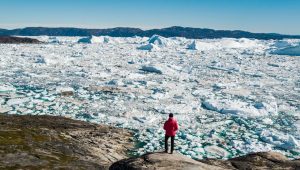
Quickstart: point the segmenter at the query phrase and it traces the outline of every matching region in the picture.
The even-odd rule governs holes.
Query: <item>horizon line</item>
[[[300,36],[300,34],[289,34],[285,33],[267,32],[254,32],[246,30],[234,29],[218,29],[202,27],[184,26],[180,26],[172,25],[174,26],[157,27],[145,28],[126,26],[115,26],[109,27],[95,28],[91,27],[69,26],[30,26],[20,27],[8,28],[0,27],[0,29],[11,30],[23,29],[30,28],[54,28],[52,29],[59,28],[66,28],[85,29],[90,30],[97,29],[107,29],[124,28],[128,28],[139,29],[143,31],[153,30],[158,29],[163,29],[175,27],[187,28],[200,29],[206,29],[218,31],[239,31],[252,33],[259,34],[276,34],[281,35],[296,36]]]

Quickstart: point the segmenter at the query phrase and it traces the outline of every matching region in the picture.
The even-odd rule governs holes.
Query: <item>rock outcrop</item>
[[[171,154],[160,152],[162,153],[151,153],[143,155],[137,158],[131,158],[119,161],[113,164],[110,168],[110,170],[130,170],[149,169],[166,170],[170,170],[195,169],[193,170],[199,169],[208,170],[212,169],[217,170],[221,169],[216,166],[210,165],[194,160],[182,155],[178,154]]]
[[[22,43],[27,44],[35,44],[42,43],[39,40],[30,38],[15,37],[7,36],[0,36],[0,45],[1,43],[6,44],[22,44],[20,43],[24,44]]]
[[[74,120],[62,117],[46,116],[32,116],[28,115],[24,116],[8,115],[0,114],[0,169],[107,169],[114,162],[122,159],[127,158],[127,150],[133,147],[132,134],[126,130]]]
[[[283,155],[279,153],[275,152],[262,152],[258,153],[254,153],[239,157],[230,159],[228,160],[218,160],[214,159],[202,160],[201,162],[212,165],[221,167],[225,169],[279,169],[283,170],[284,169],[288,170],[293,169],[300,169],[300,160],[290,160],[288,159]]]
[[[122,160],[114,163],[110,168],[110,170],[141,170],[146,169],[165,170],[169,169],[180,170],[182,169],[187,170],[204,170],[211,169],[215,170],[222,169],[239,169],[244,170],[259,169],[263,170],[268,169],[289,170],[296,169],[300,169],[300,160],[288,160],[286,157],[279,153],[273,152],[263,152],[259,153],[255,153],[227,160],[223,160],[211,159],[196,161],[182,155],[178,154],[156,153],[149,153],[136,158],[131,158]]]

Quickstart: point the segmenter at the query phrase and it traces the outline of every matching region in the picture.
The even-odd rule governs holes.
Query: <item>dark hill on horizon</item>
[[[287,35],[272,33],[253,33],[245,31],[237,30],[218,30],[203,28],[182,27],[176,26],[171,27],[158,29],[143,30],[138,28],[120,27],[104,29],[95,29],[73,28],[62,27],[60,28],[34,27],[30,27],[19,29],[14,29],[10,30],[6,29],[0,29],[0,36],[39,36],[43,35],[52,36],[92,36],[90,35],[101,36],[124,37],[141,36],[145,36],[149,37],[155,34],[160,35],[166,37],[181,37],[197,39],[201,39],[228,38],[252,38],[265,40],[272,39],[282,39],[287,38],[296,39],[300,39],[300,35]]]

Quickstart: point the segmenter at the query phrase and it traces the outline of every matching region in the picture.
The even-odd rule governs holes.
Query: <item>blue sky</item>
[[[243,30],[255,32],[272,32],[290,34],[300,34],[300,0],[0,0],[0,28],[20,28],[29,26],[70,27],[97,28],[107,28],[120,26],[125,27],[136,27],[145,29],[166,27],[171,26],[186,26],[206,28],[236,30]]]

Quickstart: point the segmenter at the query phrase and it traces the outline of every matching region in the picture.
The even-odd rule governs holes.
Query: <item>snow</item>
[[[225,159],[246,154],[251,152],[268,151],[272,150],[281,152],[292,158],[299,158],[300,152],[299,145],[300,133],[299,129],[300,107],[299,93],[300,57],[282,56],[272,53],[272,51],[289,47],[296,47],[300,40],[265,40],[224,38],[220,39],[189,39],[178,37],[166,38],[158,35],[151,37],[87,37],[54,37],[42,36],[34,37],[47,43],[40,44],[0,44],[0,113],[10,114],[57,115],[97,123],[105,124],[134,130],[136,139],[140,145],[133,153],[142,154],[151,151],[158,151],[163,149],[162,141],[164,134],[162,127],[169,113],[174,113],[180,127],[176,139],[176,151],[194,158],[204,158],[208,157]]]

